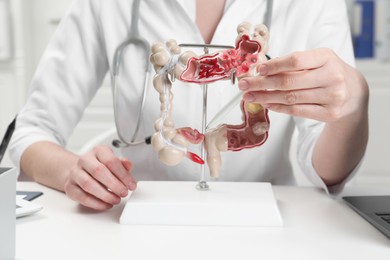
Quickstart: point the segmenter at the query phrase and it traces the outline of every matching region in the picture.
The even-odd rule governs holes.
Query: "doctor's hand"
[[[368,86],[363,76],[355,69],[344,62],[330,49],[321,48],[302,52],[296,52],[288,56],[272,59],[258,66],[257,71],[261,74],[258,76],[243,78],[239,83],[239,88],[245,92],[243,99],[252,102],[259,103],[270,110],[296,116],[313,119],[325,122],[337,122],[343,119],[352,117],[367,112],[368,108],[368,97],[369,95]]]
[[[67,196],[74,200],[79,202],[83,205],[96,210],[105,210],[110,208],[117,204],[119,204],[122,198],[128,196],[128,190],[136,190],[136,182],[131,173],[131,162],[126,159],[121,159],[115,156],[111,148],[104,146],[97,146],[92,150],[79,158],[77,164],[72,167],[69,174],[64,188]]]

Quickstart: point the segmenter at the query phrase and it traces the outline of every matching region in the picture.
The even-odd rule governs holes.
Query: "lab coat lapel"
[[[204,43],[203,37],[202,36],[196,24],[196,1],[182,0],[175,0],[180,7],[181,7],[183,15],[187,17],[189,23],[193,30],[193,32],[196,32],[197,43]]]
[[[258,16],[262,16],[257,20],[259,21],[254,21],[254,23],[258,23],[262,21],[264,14],[266,4],[266,0],[244,0],[247,2],[252,2],[249,4],[242,4],[243,1],[235,0],[227,0],[225,6],[224,14],[220,22],[217,27],[211,42],[213,44],[219,44],[234,45],[236,36],[237,34],[236,29],[239,24],[246,21],[253,23],[253,21],[244,18],[251,16],[254,11]],[[235,16],[235,13],[240,14]],[[250,6],[250,8],[247,7]]]

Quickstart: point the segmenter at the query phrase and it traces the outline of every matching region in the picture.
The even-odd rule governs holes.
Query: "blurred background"
[[[390,116],[386,113],[390,113],[390,85],[390,0],[347,0],[353,40],[354,44],[357,67],[365,76],[369,83],[371,92],[370,101],[370,140],[364,162],[352,184],[357,185],[375,184],[380,185],[390,185]],[[2,138],[7,127],[24,103],[28,87],[42,53],[66,10],[73,0],[0,0],[0,138]],[[90,105],[86,110],[67,147],[76,152],[80,150],[84,144],[94,137],[114,126],[111,93],[109,80],[108,77]],[[309,185],[299,172],[298,168],[294,164],[294,169],[300,185]],[[7,154],[2,162],[2,166],[12,166]],[[293,142],[291,157],[295,156]]]

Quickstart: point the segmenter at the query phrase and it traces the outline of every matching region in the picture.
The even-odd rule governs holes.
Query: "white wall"
[[[23,103],[25,95],[25,58],[22,27],[23,27],[22,20],[22,0],[13,0],[9,2],[10,10],[9,10],[11,19],[9,25],[9,29],[11,32],[11,40],[12,48],[11,59],[7,60],[1,60],[0,64],[0,137],[2,138],[7,127]],[[12,165],[7,155],[3,159],[2,166],[10,166]]]
[[[370,138],[364,162],[359,172],[358,178],[355,178],[355,184],[370,183],[381,185],[390,185],[390,63],[372,60],[360,60],[357,64],[358,69],[362,71],[368,81],[370,88],[370,103],[369,107],[370,133]]]

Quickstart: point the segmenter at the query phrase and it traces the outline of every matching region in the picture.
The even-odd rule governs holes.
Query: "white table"
[[[34,200],[45,207],[37,214],[16,220],[16,259],[116,259],[178,259],[182,260],[197,259],[245,259],[308,259],[312,260],[329,259],[390,259],[390,240],[354,212],[342,200],[329,198],[323,191],[310,187],[273,186],[274,191],[284,222],[284,228],[219,227],[157,226],[132,226],[119,224],[119,218],[125,202],[106,212],[94,212],[69,199],[62,193],[31,182],[18,182],[17,190],[43,191],[44,195]],[[349,194],[358,194],[367,193],[367,189],[347,192]],[[387,186],[384,193],[390,194],[390,190]]]

